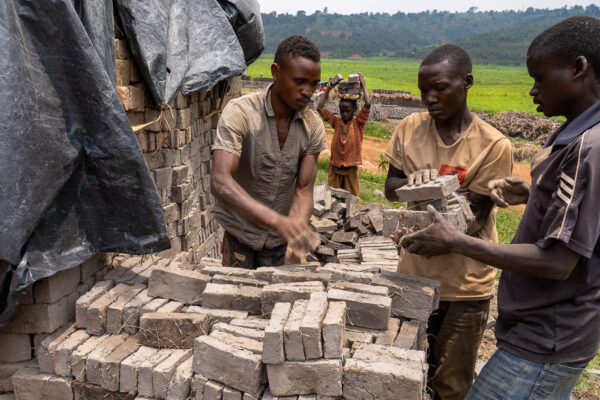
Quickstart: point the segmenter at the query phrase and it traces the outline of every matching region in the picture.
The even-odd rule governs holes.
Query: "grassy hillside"
[[[468,103],[473,110],[493,113],[520,110],[535,113],[535,108],[528,94],[532,81],[524,67],[489,65],[475,65],[473,73],[475,80],[475,86],[470,90]],[[351,73],[362,72],[365,76],[368,88],[380,88],[385,89],[408,90],[419,96],[417,84],[418,61],[393,57],[374,57],[357,60],[329,59],[322,59],[322,79],[325,80],[339,72],[346,76]],[[266,77],[270,77],[270,66],[272,62],[272,55],[264,55],[249,67],[248,73],[253,76],[259,76],[261,72]]]
[[[435,10],[418,13],[397,13],[392,15],[385,13],[365,13],[348,15],[330,14],[318,11],[310,15],[300,12],[296,15],[270,13],[262,15],[266,38],[266,53],[273,53],[281,40],[290,35],[297,34],[305,35],[318,44],[324,55],[335,58],[348,58],[354,55],[369,57],[381,54],[420,57],[426,47],[448,42],[462,44],[472,54],[476,62],[512,65],[522,64],[524,57],[524,44],[552,23],[570,16],[584,14],[600,17],[600,8],[594,4],[584,8],[580,6],[550,10],[530,8],[524,11],[478,12],[474,9],[461,13],[439,12]]]

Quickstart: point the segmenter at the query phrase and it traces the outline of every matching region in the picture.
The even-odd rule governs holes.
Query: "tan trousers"
[[[340,188],[345,190],[358,197],[359,191],[359,174],[357,166],[349,167],[338,167],[330,165],[329,169],[328,178],[328,186],[335,188]]]

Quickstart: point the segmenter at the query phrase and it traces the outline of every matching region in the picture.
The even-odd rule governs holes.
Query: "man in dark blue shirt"
[[[539,111],[548,116],[566,116],[566,123],[548,138],[543,151],[534,157],[531,167],[532,187],[516,177],[489,182],[490,196],[499,206],[527,203],[524,215],[512,244],[507,245],[491,243],[459,233],[431,208],[436,220],[429,228],[406,237],[404,244],[409,251],[428,257],[452,252],[462,254],[497,267],[503,270],[498,293],[499,317],[495,328],[499,349],[485,366],[465,399],[569,399],[571,391],[583,369],[595,355],[600,345],[600,48],[600,20],[592,17],[571,17],[549,28],[532,41],[527,54],[527,70],[535,81],[530,93]]]

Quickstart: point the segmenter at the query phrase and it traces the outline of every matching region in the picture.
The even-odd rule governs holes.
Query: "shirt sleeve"
[[[600,236],[600,219],[598,219],[598,206],[600,202],[600,146],[586,147],[586,140],[592,140],[583,134],[579,144],[569,149],[569,153],[565,156],[555,179],[554,191],[541,225],[541,232],[545,232],[544,237],[535,244],[543,248],[548,247],[553,241],[557,240],[573,251],[586,258],[590,258],[596,247]]]
[[[234,103],[229,103],[223,110],[217,126],[216,137],[211,151],[218,150],[223,150],[236,155],[240,156],[242,152],[242,144],[248,129],[246,118],[244,113],[239,106]]]
[[[324,125],[316,115],[314,112],[310,111],[313,114],[309,117],[312,120],[309,125],[310,131],[310,142],[307,149],[306,148],[305,154],[316,154],[328,149],[327,148],[327,144]]]
[[[389,142],[386,150],[384,156],[392,166],[401,171],[404,171],[404,168],[402,160],[403,158],[403,146],[402,139],[404,130],[407,129],[407,123],[406,121],[410,118],[404,118],[397,127],[392,136]]]
[[[359,112],[357,116],[357,122],[358,126],[361,130],[361,138],[362,136],[363,130],[365,125],[368,120],[370,112],[370,108],[363,106]]]
[[[500,179],[511,176],[513,164],[512,145],[508,139],[502,138],[493,143],[492,147],[489,151],[487,156],[483,162],[476,175],[468,186],[468,190],[475,193],[487,196],[489,195],[488,188],[488,184],[491,180]]]
[[[333,128],[335,128],[334,123],[335,125],[335,115],[325,107],[323,107],[318,111],[322,118]]]

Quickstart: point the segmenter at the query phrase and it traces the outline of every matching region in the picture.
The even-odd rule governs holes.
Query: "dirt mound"
[[[488,115],[486,120],[507,136],[521,137],[539,145],[543,145],[548,135],[559,127],[560,123],[556,121],[542,117],[532,115],[524,112],[519,111],[517,112],[504,112],[493,115]]]

